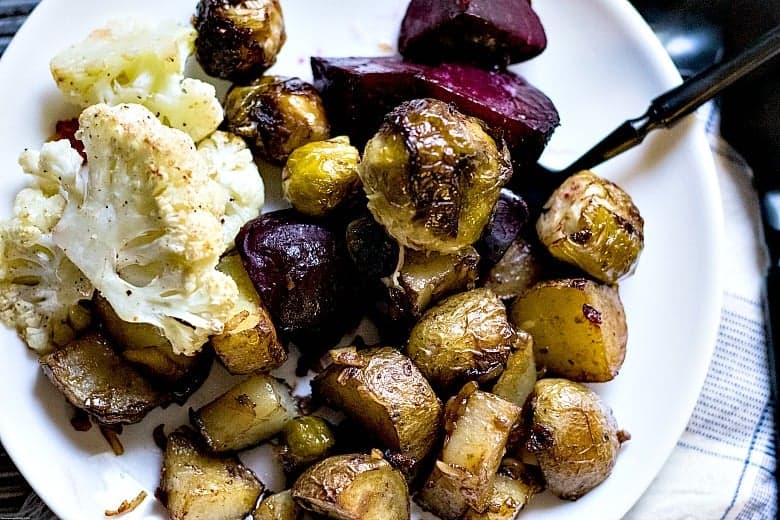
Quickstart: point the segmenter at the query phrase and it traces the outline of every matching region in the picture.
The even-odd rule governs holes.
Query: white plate
[[[721,293],[720,264],[722,220],[715,173],[701,124],[691,119],[671,132],[654,135],[645,145],[597,169],[622,185],[632,194],[646,221],[646,246],[635,276],[621,284],[630,335],[626,364],[615,382],[594,386],[613,409],[622,427],[630,431],[634,438],[622,448],[612,476],[595,490],[573,504],[548,497],[536,498],[524,518],[531,520],[558,518],[618,518],[625,514],[658,472],[684,428],[700,391],[716,338]],[[26,478],[57,514],[66,519],[103,518],[103,513],[144,488],[151,496],[158,482],[159,455],[152,442],[151,431],[159,422],[173,427],[186,421],[186,410],[177,406],[156,411],[141,424],[126,428],[122,438],[127,454],[115,458],[95,428],[86,433],[75,432],[69,423],[69,408],[41,373],[34,358],[11,331],[1,329],[0,337],[5,346],[0,371],[0,439]],[[651,98],[680,81],[679,76],[652,33],[628,3],[621,0],[593,0],[586,2],[547,0],[534,3],[548,32],[549,48],[539,57],[517,68],[554,99],[563,120],[544,156],[548,163],[565,164],[622,121],[640,114]],[[12,198],[24,181],[16,160],[23,147],[38,147],[52,132],[55,120],[76,113],[62,101],[48,73],[48,60],[67,44],[78,41],[107,20],[137,14],[174,17],[186,23],[194,8],[196,0],[115,0],[44,0],[20,31],[0,63],[0,99],[4,104],[0,138],[0,206],[3,218],[9,215]],[[337,56],[382,54],[394,40],[406,0],[317,2],[306,0],[282,0],[289,39],[273,72],[309,76],[307,57],[312,54]],[[280,475],[262,463],[268,448],[259,448],[244,457],[273,490],[281,486]],[[164,518],[164,510],[151,498],[127,518]],[[212,382],[188,403],[197,406],[226,381]]]

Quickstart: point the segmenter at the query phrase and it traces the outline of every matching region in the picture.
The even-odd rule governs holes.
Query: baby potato
[[[617,185],[588,171],[582,171],[565,180],[555,191],[546,203],[536,224],[537,234],[542,242],[556,258],[575,265],[594,277],[611,285],[622,277],[632,272],[643,247],[643,219],[630,196]]]
[[[544,281],[536,284],[515,300],[510,309],[510,319],[515,326],[530,333],[533,337],[536,365],[551,374],[582,382],[604,382],[613,379],[621,368],[625,355],[627,339],[627,327],[624,309],[616,287],[600,284],[590,280],[576,278]]]
[[[444,394],[451,393],[469,380],[484,382],[491,380],[498,376],[504,368],[515,340],[515,331],[508,321],[505,307],[499,298],[489,289],[479,288],[449,297],[427,311],[412,329],[407,346],[407,354],[435,388]]]
[[[542,379],[536,383],[531,403],[533,414],[530,437],[526,444],[527,449],[535,454],[549,490],[556,495],[565,499],[576,500],[605,480],[611,472],[621,443],[631,438],[626,432],[619,430],[611,411],[606,407],[597,394],[583,385],[563,379]]]

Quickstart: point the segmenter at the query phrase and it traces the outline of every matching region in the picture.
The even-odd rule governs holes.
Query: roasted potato
[[[131,323],[120,319],[108,301],[96,291],[93,300],[93,306],[100,320],[104,330],[123,357],[138,367],[143,373],[167,383],[172,383],[184,377],[197,363],[198,357],[174,353],[170,343],[159,328],[146,323]]]
[[[288,78],[272,76],[264,76],[247,85],[234,85],[227,93],[224,104],[225,112],[225,126],[227,130],[244,138],[254,150],[255,154],[264,160],[274,164],[283,165],[293,150],[309,142],[326,140],[329,136],[329,123],[319,94],[314,87],[298,78]]]
[[[537,233],[541,241],[556,258],[575,265],[590,275],[608,284],[613,284],[634,270],[644,243],[643,227],[644,223],[639,211],[628,194],[617,185],[589,171],[582,171],[569,177],[558,187],[545,204],[536,225]]]
[[[331,406],[343,411],[375,437],[381,446],[402,456],[413,466],[429,453],[437,440],[442,408],[440,401],[429,384],[411,360],[395,349],[389,347],[373,348],[357,351],[353,347],[331,351],[332,364],[312,380],[312,393]]]
[[[302,512],[293,499],[291,490],[286,490],[281,492],[273,494],[263,499],[254,512],[252,516],[252,520],[298,520],[302,517]]]
[[[510,318],[517,328],[527,331],[533,336],[536,365],[551,374],[582,382],[602,382],[612,380],[621,368],[625,355],[627,336],[627,327],[623,306],[616,287],[605,285],[586,279],[560,279],[539,282],[514,301],[510,310]]]
[[[298,416],[287,423],[283,431],[283,441],[279,451],[279,457],[285,472],[289,474],[297,472],[302,468],[324,458],[329,455],[336,443],[336,439],[328,422],[318,416]]]
[[[348,136],[340,136],[324,141],[311,142],[297,148],[291,152],[282,172],[282,186],[284,198],[298,211],[310,216],[323,217],[352,198],[360,189],[360,180],[358,174],[358,166],[360,159],[359,150],[350,144]]]
[[[487,510],[498,468],[505,453],[506,444],[513,427],[520,417],[521,408],[493,394],[478,390],[477,383],[471,382],[465,385],[457,395],[449,400],[445,410],[444,427],[446,436],[442,450],[431,474],[416,499],[423,508],[439,516],[444,520],[457,520],[470,508],[482,513]]]
[[[261,301],[243,266],[241,258],[238,254],[232,253],[223,257],[216,268],[228,275],[235,281],[239,291],[239,297],[235,304],[232,317],[226,323],[222,333],[211,337],[211,345],[225,367],[231,374],[247,374],[257,372],[267,372],[282,365],[287,360],[287,351],[279,340],[269,313]]]
[[[526,445],[527,449],[535,454],[549,490],[561,498],[575,500],[594,488],[608,477],[615,463],[620,444],[631,437],[626,432],[619,430],[611,411],[606,407],[597,394],[583,385],[563,379],[550,378],[537,381],[531,401],[533,416],[529,439]]]
[[[418,320],[427,308],[447,296],[455,293],[474,289],[478,273],[479,255],[473,247],[469,246],[451,254],[444,254],[432,252],[409,250],[404,251],[403,264],[398,272],[384,280],[387,288],[388,315],[395,320]]]
[[[307,469],[296,481],[292,489],[293,498],[304,509],[333,518],[344,520],[408,520],[410,516],[408,488],[404,476],[374,452],[372,455],[356,454],[339,455],[328,458]]]
[[[479,513],[470,508],[461,520],[514,520],[522,509],[526,506],[532,497],[543,490],[544,486],[542,478],[522,463],[513,459],[504,459],[493,484],[493,489],[485,512]]]
[[[259,374],[249,377],[217,398],[196,411],[191,411],[191,421],[200,433],[209,449],[216,452],[235,451],[255,445],[281,433],[288,422],[297,415],[297,405],[285,383],[267,375]]]
[[[86,412],[100,423],[105,425],[137,423],[152,409],[165,401],[165,395],[160,392],[140,373],[112,349],[105,337],[98,333],[90,333],[72,341],[62,348],[44,356],[39,359],[43,372],[73,406]]]
[[[167,438],[157,496],[166,508],[171,520],[243,520],[253,509],[264,488],[253,472],[244,466],[236,456],[215,455],[201,447],[195,434],[189,428],[183,427],[170,434]]]
[[[429,98],[404,102],[388,114],[376,135],[366,144],[359,172],[368,200],[368,208],[374,216],[402,246],[445,253],[452,253],[475,242],[480,236],[498,198],[500,189],[513,174],[508,151],[503,141],[496,141],[485,132],[484,123],[461,113],[447,103]]]
[[[437,390],[443,394],[448,394],[470,380],[486,382],[496,378],[504,368],[515,338],[515,331],[508,321],[505,306],[489,289],[481,288],[451,296],[429,309],[412,329],[406,349],[408,356]]]
[[[534,355],[532,335],[522,330],[517,330],[512,352],[509,356],[506,367],[493,386],[492,393],[509,401],[522,408],[533,391],[537,378],[537,373]]]
[[[483,283],[485,287],[491,289],[501,300],[508,300],[518,296],[541,279],[544,266],[539,258],[535,248],[530,242],[523,239],[519,239],[511,243],[500,259],[488,271]]]
[[[283,14],[278,0],[200,0],[193,20],[193,24],[198,33],[195,43],[196,57],[201,66],[207,74],[233,81],[256,77],[275,63],[277,55],[286,39]]]

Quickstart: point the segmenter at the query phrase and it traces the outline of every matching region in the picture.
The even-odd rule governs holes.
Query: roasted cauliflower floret
[[[86,275],[124,321],[149,323],[161,329],[176,353],[192,354],[198,351],[210,335],[221,332],[238,293],[233,279],[214,269],[226,246],[221,223],[228,200],[227,193],[211,174],[208,162],[198,153],[192,140],[187,134],[164,125],[142,106],[130,104],[114,106],[99,104],[88,108],[80,116],[77,137],[83,141],[89,165],[71,186],[63,185],[67,203],[62,217],[54,228],[54,241]]]
[[[94,31],[84,40],[59,53],[51,60],[50,67],[54,80],[69,100],[82,108],[99,103],[117,104],[126,103],[141,103],[168,125],[187,132],[196,142],[212,133],[222,121],[223,111],[213,86],[200,80],[184,77],[185,62],[194,50],[195,30],[169,21],[155,23],[138,20],[112,21],[104,27]]]
[[[59,220],[67,202],[59,191],[60,182],[72,185],[83,161],[65,140],[45,144],[41,151],[25,151],[20,158],[20,163],[25,172],[33,176],[32,185],[20,191],[15,198],[12,218],[0,225],[0,320],[8,326],[15,328],[29,347],[41,353],[63,346],[73,339],[79,331],[89,326],[90,314],[79,302],[90,298],[92,291],[91,283],[54,243],[51,230]]]

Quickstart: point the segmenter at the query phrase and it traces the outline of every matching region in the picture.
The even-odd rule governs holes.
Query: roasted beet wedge
[[[409,60],[428,63],[451,62],[466,62],[487,68],[504,68],[509,64],[527,60],[541,53],[546,47],[547,40],[541,21],[532,8],[530,0],[494,0],[490,2],[482,0],[411,0],[402,23],[398,43],[399,52]]]
[[[366,57],[332,58],[312,57],[311,62],[315,85],[321,93],[335,135],[348,134],[356,146],[361,147],[378,129],[385,115],[401,102],[416,98],[430,97],[454,104],[463,113],[479,118],[488,124],[493,133],[504,136],[515,164],[523,165],[537,160],[559,122],[558,113],[550,98],[518,75],[508,71],[488,71],[463,64],[444,64],[435,67],[404,62],[398,57]]]

